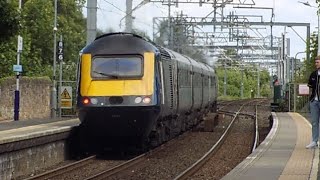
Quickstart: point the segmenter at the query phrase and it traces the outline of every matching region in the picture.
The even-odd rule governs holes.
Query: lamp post
[[[23,42],[23,38],[22,38],[19,33],[18,37],[17,50],[17,64],[13,66],[14,72],[16,72],[16,89],[14,95],[14,120],[17,121],[19,120],[19,116],[20,100],[20,93],[19,89],[20,77],[20,72],[22,72],[22,67],[20,64],[20,58],[22,51]],[[22,0],[19,0],[19,9],[20,17],[21,19],[21,14]],[[20,22],[20,19],[19,20]]]
[[[56,117],[57,103],[57,97],[56,80],[56,49],[57,47],[56,42],[57,24],[57,0],[55,0],[54,19],[54,26],[53,30],[54,36],[54,44],[53,61],[53,83],[51,91],[51,118],[55,118]]]
[[[319,15],[320,17],[319,10],[317,10],[318,24],[318,48],[317,55],[320,55],[320,46],[319,48],[320,44],[320,21],[319,23],[320,20]],[[298,3],[300,3],[304,5],[318,9],[318,7],[310,5],[309,2],[302,2],[298,1]]]

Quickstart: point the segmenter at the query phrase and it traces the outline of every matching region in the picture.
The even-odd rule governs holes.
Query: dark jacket
[[[313,71],[310,75],[308,83],[308,87],[311,88],[312,88],[312,93],[310,97],[309,98],[310,101],[312,102],[315,98],[316,93],[319,88],[319,81],[318,74],[318,70],[314,70],[316,71]],[[320,98],[319,94],[318,93],[318,98]]]

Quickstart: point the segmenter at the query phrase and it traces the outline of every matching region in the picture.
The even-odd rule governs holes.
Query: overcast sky
[[[311,23],[311,32],[316,31],[318,20],[316,12],[318,12],[316,8],[306,6],[300,3],[296,0],[254,0],[257,7],[267,7],[274,8],[276,22],[286,22],[307,23]],[[126,0],[98,0],[98,18],[97,16],[98,23],[97,25],[99,29],[105,30],[111,28],[117,31],[124,31],[124,19],[119,23],[121,19],[125,16],[126,7],[125,6]],[[135,18],[133,25],[136,28],[147,32],[150,37],[152,37],[152,21],[153,17],[164,17],[168,16],[168,6],[163,5],[160,3],[149,3],[134,11],[133,15]],[[296,31],[305,41],[306,33],[306,27],[294,27],[294,30],[288,27],[276,27],[274,30],[274,35],[280,37],[282,32],[286,32],[286,37],[291,39],[290,52],[290,56],[294,57],[297,52],[305,51],[305,42],[294,32]],[[183,13],[189,16],[205,16],[214,9],[209,5],[205,5],[201,7],[197,4],[192,4],[185,5],[181,4],[178,9],[172,5],[172,14],[183,11]],[[237,14],[256,14],[263,15],[263,19],[267,22],[270,21],[271,15],[271,10],[267,10],[237,9],[233,8],[233,5],[228,5],[224,11],[224,15],[228,15],[230,11],[234,11]],[[142,0],[133,0],[133,7],[137,6]],[[318,6],[313,0],[309,5]],[[305,54],[299,54],[297,58],[301,58]],[[247,0],[244,2],[251,2],[251,0]],[[302,0],[301,0],[303,2],[307,2]],[[244,0],[241,0],[242,3]]]

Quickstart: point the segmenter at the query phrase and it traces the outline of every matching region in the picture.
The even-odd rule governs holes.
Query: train
[[[110,33],[99,36],[82,50],[77,73],[77,106],[83,137],[90,143],[94,142],[108,146],[134,146],[138,148],[155,147],[171,139],[198,124],[206,113],[217,111],[217,77],[215,69],[206,64],[158,45],[151,41],[136,34],[120,32],[118,33]]]

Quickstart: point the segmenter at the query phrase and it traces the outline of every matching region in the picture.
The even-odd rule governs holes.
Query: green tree
[[[51,1],[29,0],[23,5],[22,12],[23,17],[22,21],[22,25],[23,49],[23,56],[21,62],[23,66],[25,74],[30,76],[37,75],[49,75],[50,69],[50,65],[52,64],[53,44],[53,36],[52,38],[54,15],[54,7]]]
[[[0,28],[0,43],[9,39],[13,36],[16,35],[19,29],[19,14],[13,3],[6,2],[8,1],[6,0],[0,0]]]
[[[0,42],[0,78],[7,77],[14,74],[12,71],[12,65],[15,64],[16,64],[16,47],[17,45],[16,38],[10,38],[10,39],[3,42]]]
[[[22,7],[20,23],[21,25],[20,33],[23,38],[23,49],[21,58],[21,62],[24,71],[23,75],[34,75],[38,76],[42,75],[51,76],[52,72],[53,58],[53,46],[54,6],[54,1],[32,0],[25,1]],[[57,40],[62,35],[64,43],[64,80],[74,79],[75,75],[76,63],[78,59],[79,52],[85,45],[85,28],[86,30],[85,19],[82,13],[82,8],[85,2],[84,0],[60,0],[58,1]],[[4,43],[0,43],[0,49],[1,51],[0,58],[6,61],[0,61],[0,77],[13,75],[12,66],[16,60],[17,37],[12,37]],[[17,10],[17,3],[13,1],[10,1],[10,6]]]
[[[295,74],[295,82],[300,83],[306,83],[308,79],[311,72],[315,70],[314,60],[317,55],[318,47],[318,34],[315,32],[311,33],[310,42],[309,44],[309,40],[307,40],[306,49],[310,49],[310,61],[304,60],[303,63],[302,67],[299,67],[297,72]]]
[[[260,95],[264,97],[270,97],[272,93],[271,90],[271,78],[268,71],[267,70],[263,70],[260,74],[260,91],[261,89]]]
[[[233,67],[235,68],[230,68],[226,69],[227,79],[227,96],[230,98],[236,99],[241,97],[241,82],[243,82],[243,97],[246,98],[250,98],[251,96],[251,90],[252,90],[257,94],[258,89],[257,85],[258,79],[257,71],[252,71],[252,68],[247,68],[242,70],[241,68]],[[260,95],[264,97],[269,97],[271,93],[270,88],[270,81],[269,74],[267,70],[264,70],[260,71]],[[217,71],[219,87],[218,96],[222,97],[224,92],[224,79],[225,71],[224,67],[220,67],[216,69],[218,70]],[[243,74],[243,79],[242,77]]]
[[[6,1],[8,0],[0,0],[0,78],[6,77],[12,75],[13,75],[12,69],[12,65],[15,64],[16,60],[17,52],[16,54],[17,48],[17,40],[16,35],[18,34],[19,28],[19,14],[17,6],[16,5],[18,4],[11,2]]]
[[[154,42],[159,45],[162,46],[167,46],[168,41],[169,37],[168,28],[168,20],[163,20],[162,22],[161,20],[159,27],[157,31],[159,32],[159,36],[154,37]]]
[[[304,77],[304,82],[307,82],[307,78],[308,79],[311,72],[315,70],[314,60],[317,55],[318,47],[318,34],[314,32],[315,33],[312,33],[310,40],[310,44],[308,45],[307,43],[307,49],[309,46],[311,50],[310,53],[310,57],[311,55],[310,61],[304,61],[304,66],[305,66],[303,74],[305,78]]]
[[[77,62],[79,58],[79,53],[81,49],[85,46],[86,42],[86,22],[83,16],[82,12],[82,8],[86,2],[83,0],[60,0],[58,6],[58,11],[59,15],[58,22],[58,35],[62,35],[64,43],[64,70],[63,74],[66,80],[75,80],[76,74],[76,68]]]

